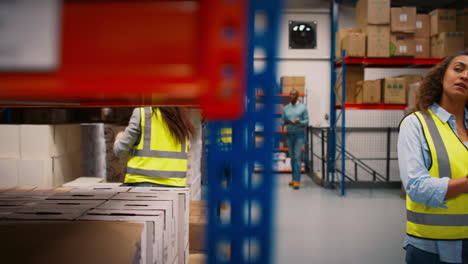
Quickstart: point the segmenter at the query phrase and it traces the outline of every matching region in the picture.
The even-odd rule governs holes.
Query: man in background
[[[289,150],[289,154],[291,159],[292,175],[292,179],[289,185],[296,189],[300,189],[301,170],[302,150],[305,140],[306,131],[308,124],[308,112],[305,105],[298,102],[299,94],[297,90],[292,90],[290,93],[290,103],[284,107],[281,119],[281,126],[286,126],[287,134],[287,142]]]

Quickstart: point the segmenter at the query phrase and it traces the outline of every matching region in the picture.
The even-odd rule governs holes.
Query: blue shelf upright
[[[208,124],[208,142],[215,142],[221,130],[227,126],[232,128],[232,143],[229,149],[218,144],[209,144],[207,156],[208,190],[208,225],[207,234],[208,264],[223,263],[234,263],[238,264],[249,263],[268,264],[272,261],[273,233],[272,235],[274,200],[273,195],[274,185],[273,162],[274,119],[276,87],[276,70],[275,61],[277,49],[281,4],[281,0],[258,0],[249,2],[248,21],[248,33],[247,72],[245,103],[245,114],[238,120],[213,122]],[[266,55],[265,66],[259,71],[254,70],[254,49],[262,49]],[[259,145],[255,140],[255,125],[261,125],[263,129],[263,144]],[[264,98],[262,107],[256,107],[256,95],[260,88]],[[231,178],[227,184],[223,184],[221,179],[228,169]],[[261,173],[254,173],[255,164],[260,164],[262,168]],[[219,210],[221,204],[227,204],[229,209],[223,212]]]

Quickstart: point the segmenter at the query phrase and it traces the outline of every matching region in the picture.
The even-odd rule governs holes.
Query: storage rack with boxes
[[[391,0],[361,0],[356,3],[356,29],[338,29],[336,1],[332,3],[332,26],[336,43],[332,43],[335,47],[332,51],[332,79],[330,115],[330,131],[328,168],[332,187],[335,183],[335,172],[339,171],[341,177],[337,179],[340,185],[341,195],[344,195],[346,183],[356,181],[357,176],[351,177],[345,173],[351,168],[350,161],[355,161],[356,157],[347,152],[347,137],[352,138],[351,131],[357,132],[356,127],[349,127],[350,123],[363,129],[370,125],[372,130],[387,129],[387,143],[380,152],[387,155],[381,180],[389,182],[389,172],[392,163],[391,153],[395,153],[396,132],[399,121],[404,115],[409,98],[414,98],[414,86],[409,86],[413,83],[419,81],[428,68],[440,62],[442,58],[464,48],[464,38],[466,27],[456,25],[456,21],[466,24],[465,13],[459,11],[456,19],[455,9],[436,9],[428,14],[416,14],[417,7],[391,7]],[[362,122],[358,120],[372,120],[371,115],[378,115],[380,119],[387,119],[388,123],[380,123],[380,129],[372,122]],[[371,170],[373,183],[379,178],[375,170]],[[342,156],[340,164],[336,163],[335,152]],[[340,133],[341,144],[336,144]],[[355,162],[354,171],[357,175],[357,166]],[[359,47],[366,46],[362,52]],[[365,33],[364,39],[359,33]],[[337,124],[340,117],[341,125]],[[345,49],[345,55],[340,51]],[[351,116],[347,116],[346,109]]]

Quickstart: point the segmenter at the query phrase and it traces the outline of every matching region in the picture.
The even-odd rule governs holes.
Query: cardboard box
[[[443,32],[434,37],[431,38],[431,57],[438,58],[443,58],[452,55],[460,50],[464,47],[464,32]]]
[[[68,129],[67,125],[20,125],[20,146],[22,158],[30,159],[34,159],[56,157],[65,154],[67,151],[67,133]]]
[[[348,103],[356,103],[356,99],[357,87],[356,85],[358,81],[360,81],[364,79],[364,68],[360,66],[350,65],[349,64],[346,68],[346,98],[345,102]]]
[[[414,34],[396,32],[392,32],[391,34],[390,43],[390,55],[393,56],[413,56],[415,55],[415,51],[416,45],[414,39]]]
[[[344,29],[339,29],[336,33],[336,42],[335,49],[336,47],[335,53],[337,58],[342,57],[341,52],[343,48],[343,41],[346,36],[350,33],[360,33],[361,31],[362,30],[358,29],[342,28]]]
[[[414,39],[415,45],[415,56],[413,57],[420,58],[429,58],[430,56],[430,49],[429,38],[416,38]]]
[[[126,171],[127,165],[127,159],[120,159],[116,157],[113,151],[113,147],[115,140],[115,136],[120,132],[125,130],[126,126],[118,126],[106,124],[104,126],[104,131],[106,158],[106,178],[107,182],[118,182],[123,183],[125,178]]]
[[[464,43],[464,47],[467,48],[468,48],[468,8],[466,8],[462,10],[458,10],[456,16],[456,31],[459,32],[464,32],[465,39]]]
[[[364,33],[349,32],[344,38],[342,44],[342,48],[346,50],[346,56],[353,57],[364,57],[365,55],[365,42],[366,38]]]
[[[84,221],[121,221],[133,223],[145,223],[141,237],[141,243],[140,264],[165,263],[163,260],[163,218],[161,212],[153,211],[119,210],[117,215],[115,210],[94,209],[89,211],[77,220]]]
[[[363,86],[364,81],[358,81],[356,84],[356,96],[355,103],[362,104]]]
[[[414,83],[420,82],[422,80],[423,76],[419,75],[402,75],[398,77],[406,78],[405,79],[406,88],[409,89],[410,85]]]
[[[46,158],[42,159],[26,159],[18,160],[19,164],[18,185],[32,185],[42,187],[53,187],[53,179],[54,175],[53,166],[53,158]]]
[[[178,260],[179,264],[185,264],[188,258],[189,229],[189,210],[190,206],[189,201],[190,201],[189,188],[171,188],[149,187],[136,187],[129,190],[129,193],[135,193],[139,195],[132,199],[142,199],[141,195],[146,196],[156,193],[161,197],[162,194],[171,195],[176,195],[178,199],[177,200],[178,205],[177,206],[178,209],[176,222],[178,226],[177,228],[178,232],[178,244],[177,248]],[[124,198],[123,192],[120,197]],[[144,197],[147,199],[152,197]]]
[[[365,104],[376,104],[381,103],[382,80],[367,80],[363,82],[362,95],[362,103]]]
[[[416,7],[401,7],[397,8],[391,8],[391,32],[392,32],[415,33],[416,29]]]
[[[18,160],[14,158],[12,159],[0,158],[0,186],[14,186],[18,185],[19,169],[19,167]]]
[[[71,193],[69,192],[67,193],[57,193],[48,197],[47,200],[108,200],[112,198],[116,195],[115,193],[103,192],[75,192]]]
[[[406,102],[406,82],[405,78],[399,77],[395,78],[385,78],[384,81],[383,93],[384,95],[384,103],[387,104],[405,104]]]
[[[443,32],[456,32],[456,10],[454,9],[435,9],[429,13],[430,19],[430,35],[433,36]]]
[[[76,219],[86,212],[86,210],[77,208],[70,209],[58,208],[45,208],[30,206],[26,206],[10,214],[5,216],[4,219],[13,220],[74,220]]]
[[[87,210],[95,208],[104,203],[104,200],[40,200],[35,202],[34,202],[33,206],[36,208],[46,208],[67,209],[74,209]]]
[[[120,222],[66,222],[62,221],[32,222],[23,222],[2,221],[0,224],[0,246],[2,249],[2,263],[39,263],[56,264],[101,263],[124,264],[133,263],[134,257],[137,251],[136,245],[139,243],[143,229],[143,224],[128,223]],[[25,254],[25,248],[27,248],[27,254]]]
[[[281,93],[284,94],[288,95],[293,89],[297,90],[300,94],[304,94],[305,92],[305,77],[303,76],[283,76],[280,81],[281,83]]]
[[[417,83],[412,83],[409,87],[407,93],[407,110],[408,112],[412,112],[415,110],[416,102],[416,97],[420,86],[420,82],[415,82]]]
[[[19,158],[21,154],[20,149],[20,125],[8,125],[0,124],[0,158]]]
[[[366,44],[367,48],[367,57],[390,57],[390,27],[387,25],[369,25],[364,29],[367,36],[367,40]]]
[[[101,186],[103,187],[97,186],[91,186],[93,187],[76,188],[72,188],[74,189],[70,190],[70,193],[79,192],[96,192],[103,193],[101,192],[108,193],[106,192],[112,193],[127,192],[131,187],[120,186],[120,187],[110,187]]]
[[[386,25],[390,24],[390,0],[359,0],[356,5],[356,24],[358,28],[362,28],[370,24],[375,25]]]
[[[194,250],[205,251],[207,250],[205,238],[205,233],[207,224],[208,210],[207,205],[205,201],[190,201],[190,214],[189,233],[190,231],[189,238],[189,246],[190,250]]]
[[[133,210],[156,211],[161,212],[163,217],[163,255],[163,263],[171,263],[177,254],[177,232],[176,217],[175,213],[178,209],[174,207],[173,201],[135,201],[115,200],[111,200],[103,203],[96,209],[112,210],[116,210],[117,213],[122,210]]]
[[[416,17],[416,22],[415,26],[416,26],[415,34],[415,38],[424,38],[429,39],[430,35],[430,20],[429,15],[425,14],[417,14]]]

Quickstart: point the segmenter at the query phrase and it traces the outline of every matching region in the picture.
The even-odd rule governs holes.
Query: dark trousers
[[[449,263],[440,261],[439,259],[439,255],[422,250],[411,245],[407,245],[406,250],[406,263],[409,264],[451,264]],[[463,243],[463,250],[462,254],[463,264],[468,264],[468,240],[464,240]]]

